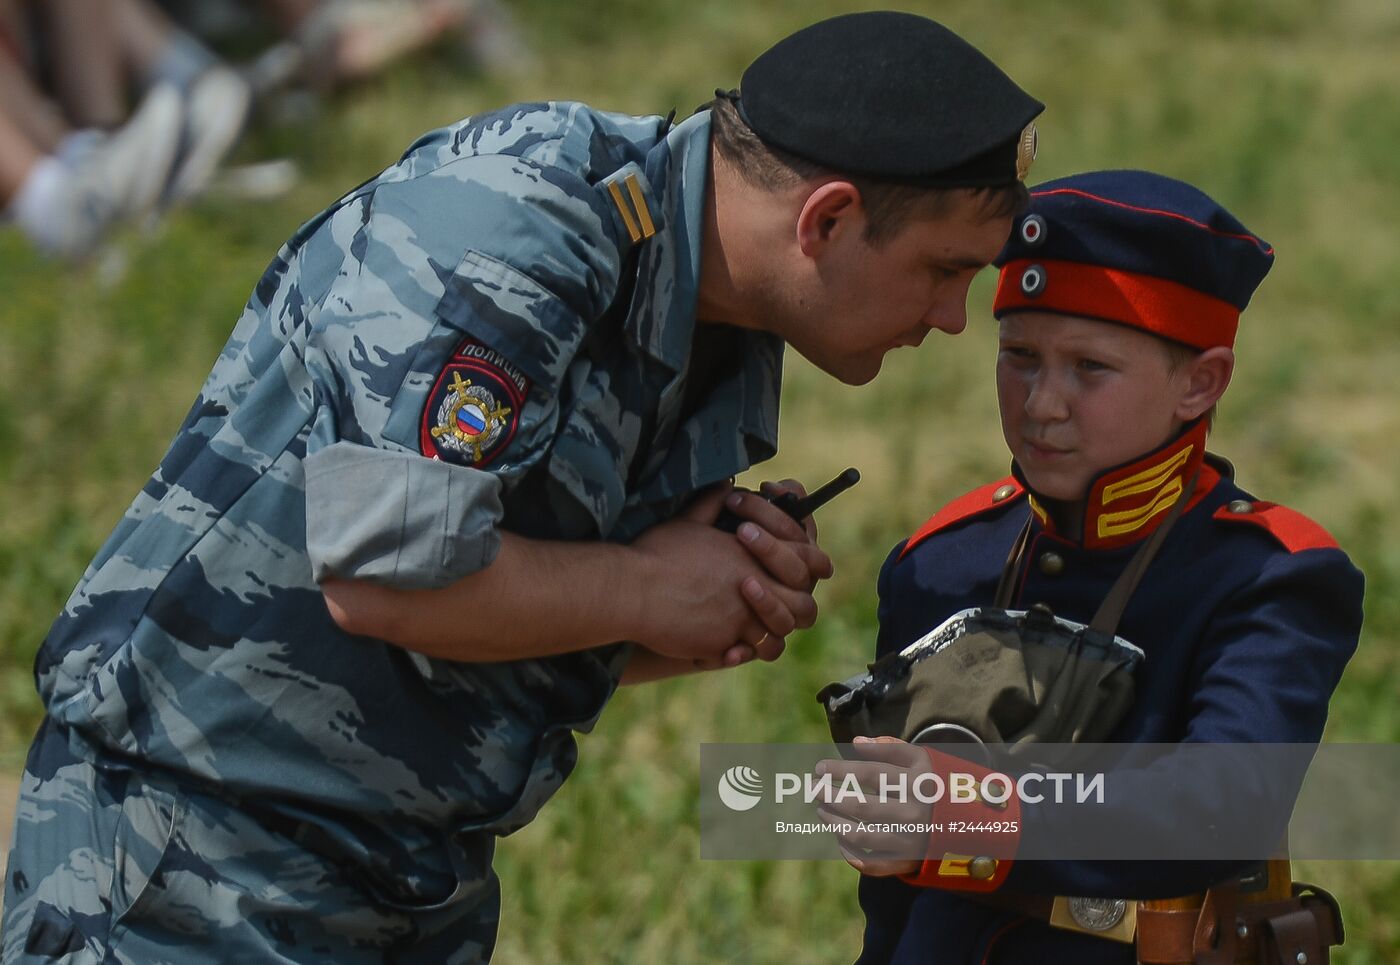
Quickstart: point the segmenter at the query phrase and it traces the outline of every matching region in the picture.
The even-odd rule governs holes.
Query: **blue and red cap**
[[[1001,270],[993,307],[996,318],[1016,311],[1039,311],[1093,318],[1122,324],[1201,349],[1233,345],[1240,315],[1273,263],[1274,250],[1203,192],[1183,182],[1145,171],[1121,170],[1080,174],[1051,181],[1032,189],[1029,207],[1014,223],[1010,240],[994,262]]]

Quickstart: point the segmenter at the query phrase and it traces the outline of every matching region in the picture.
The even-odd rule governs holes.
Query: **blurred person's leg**
[[[20,192],[34,171],[46,156],[29,138],[26,132],[10,120],[4,111],[0,109],[0,208],[8,209],[11,203]]]
[[[325,90],[367,78],[403,57],[455,36],[469,55],[487,70],[506,71],[518,69],[530,60],[507,9],[497,0],[259,0],[258,5],[287,32],[289,39],[266,52],[254,64],[248,79],[262,96],[301,79]]]
[[[55,95],[69,120],[78,127],[116,128],[127,118],[126,81],[115,7],[109,0],[45,0],[33,7],[43,18]]]
[[[40,92],[23,68],[4,51],[0,51],[0,109],[28,140],[45,153],[54,152],[70,130],[59,109]]]
[[[148,0],[104,0],[112,6],[120,39],[120,48],[124,58],[144,85],[163,81],[173,84],[183,90],[189,90],[201,74],[221,64],[219,58],[190,34],[176,26],[161,10]]]
[[[315,12],[316,8],[323,5],[323,0],[261,0],[260,6],[273,18],[284,31],[289,32],[296,30]]]
[[[18,55],[26,42],[27,22],[19,6],[18,0],[0,0],[0,45],[9,49],[12,54]]]
[[[297,38],[306,50],[308,77],[320,86],[329,87],[367,79],[406,55],[425,49],[466,26],[473,7],[473,0],[322,0],[314,4],[297,28]]]

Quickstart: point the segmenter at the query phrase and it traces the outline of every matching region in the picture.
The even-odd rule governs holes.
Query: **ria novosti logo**
[[[730,768],[722,773],[718,783],[718,793],[723,805],[734,811],[748,811],[757,805],[762,798],[763,782],[758,772],[748,766],[738,765]]]
[[[1000,772],[977,774],[953,771],[942,774],[930,771],[915,775],[911,781],[908,771],[880,772],[878,789],[863,786],[855,773],[847,773],[838,783],[830,773],[805,773],[777,771],[774,775],[773,803],[781,805],[795,798],[804,804],[857,802],[904,803],[911,801],[932,805],[944,800],[952,804],[971,804],[982,802],[1002,806],[1014,796],[1022,803],[1039,804],[1052,797],[1054,804],[1068,803],[1072,792],[1075,804],[1106,803],[1105,773],[1029,772],[1015,778]],[[732,811],[745,812],[755,808],[764,798],[764,780],[758,771],[746,765],[734,765],[721,773],[717,788],[722,803]]]

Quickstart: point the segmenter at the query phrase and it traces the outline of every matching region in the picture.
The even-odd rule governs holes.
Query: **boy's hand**
[[[832,825],[851,824],[851,832],[836,832],[843,857],[855,869],[868,876],[914,875],[920,869],[931,837],[926,833],[855,831],[859,823],[905,825],[929,824],[932,819],[932,808],[911,793],[916,778],[934,771],[926,749],[892,737],[856,738],[853,748],[865,761],[827,760],[818,764],[818,773],[832,775],[831,796],[817,811],[822,818]],[[849,775],[855,775],[866,799],[863,804],[847,794],[841,801],[840,790]],[[886,801],[879,800],[881,786],[906,789],[903,800],[896,794]]]
[[[864,761],[828,760],[818,764],[819,771],[833,775],[829,802],[818,809],[823,818],[834,825],[844,858],[859,871],[868,876],[899,876],[914,885],[974,893],[996,891],[1008,876],[1020,841],[1021,809],[1009,776],[943,748],[911,744],[892,737],[856,738],[851,747]],[[839,792],[849,774],[861,785],[865,802]],[[907,831],[854,830],[860,823],[911,828]],[[978,857],[992,859],[985,875],[972,871]],[[881,788],[890,789],[890,800],[880,801]],[[959,862],[967,862],[965,869],[956,871]],[[978,787],[990,795],[983,799]]]

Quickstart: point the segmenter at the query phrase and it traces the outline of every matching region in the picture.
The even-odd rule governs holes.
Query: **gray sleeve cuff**
[[[498,476],[426,457],[413,452],[382,450],[339,441],[307,456],[305,461],[307,546],[314,579],[319,583],[331,577],[365,580],[402,588],[438,588],[486,567],[494,560],[502,540],[496,527],[503,515]]]

